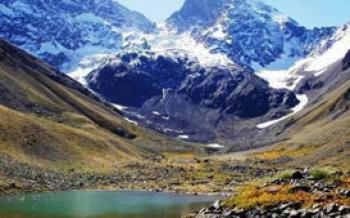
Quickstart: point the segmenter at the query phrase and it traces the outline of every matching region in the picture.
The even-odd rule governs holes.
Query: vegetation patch
[[[350,176],[339,172],[333,173],[324,169],[313,169],[306,173],[302,173],[298,171],[285,171],[277,175],[273,181],[267,182],[261,180],[257,182],[246,184],[237,189],[237,193],[226,201],[224,203],[226,207],[248,209],[259,207],[266,207],[293,202],[301,204],[303,208],[310,208],[315,204],[326,205],[333,203],[344,205],[350,205],[350,198],[349,194],[350,184]]]
[[[319,145],[314,145],[311,144],[307,145],[300,145],[296,146],[286,145],[281,145],[278,149],[259,152],[255,154],[256,158],[263,160],[274,160],[279,159],[285,157],[289,157],[296,158],[301,157],[307,155],[311,153],[316,149],[320,147]]]

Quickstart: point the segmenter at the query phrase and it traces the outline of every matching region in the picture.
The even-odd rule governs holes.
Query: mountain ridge
[[[86,80],[89,87],[108,101],[117,104],[121,104],[126,107],[125,111],[126,115],[131,114],[130,118],[147,126],[178,137],[186,135],[190,135],[200,141],[206,141],[208,136],[214,134],[215,125],[219,124],[224,117],[231,116],[240,119],[252,119],[264,115],[273,117],[285,113],[299,102],[294,94],[287,90],[274,90],[269,88],[267,83],[243,68],[231,67],[209,67],[203,68],[198,62],[194,62],[185,58],[178,58],[132,53],[127,53],[117,58],[122,61],[109,64],[90,73]],[[130,88],[123,96],[118,94]],[[184,105],[181,109],[174,105]],[[193,111],[197,111],[198,116],[194,116]],[[259,105],[259,110],[253,105]],[[132,112],[138,112],[135,117]],[[200,119],[207,117],[205,121]]]
[[[141,160],[147,157],[151,157],[162,151],[194,149],[191,145],[186,145],[169,139],[154,132],[137,127],[124,119],[122,113],[107,103],[102,101],[81,85],[68,77],[23,51],[0,39],[0,102],[1,106],[0,139],[0,155],[12,158],[14,160],[34,166],[49,167],[65,171],[67,166],[71,165],[83,170],[95,170],[100,166],[101,170],[113,168],[114,161],[127,158]],[[95,159],[91,161],[91,154]]]
[[[122,32],[131,29],[137,29],[144,32],[148,32],[154,30],[154,24],[141,14],[127,9],[115,1],[109,0],[91,0],[85,1],[77,0],[63,1],[59,2],[55,1],[39,1],[23,0],[14,2],[9,0],[1,2],[0,14],[1,22],[0,36],[41,58],[52,65],[62,70],[68,70],[76,65],[84,56],[94,54],[100,52],[114,52],[120,49],[123,39]],[[43,32],[46,34],[37,34]]]
[[[349,173],[338,172],[350,170],[350,26],[309,30],[270,7],[255,0],[187,0],[188,7],[182,17],[199,16],[207,20],[196,22],[192,19],[188,26],[178,23],[185,30],[179,31],[166,25],[157,26],[138,16],[121,24],[135,24],[136,28],[115,30],[105,22],[111,15],[103,18],[90,14],[79,13],[86,7],[90,12],[96,4],[111,3],[111,0],[68,0],[57,6],[67,13],[60,24],[71,25],[67,32],[72,33],[76,24],[79,33],[85,33],[82,41],[79,34],[67,35],[70,49],[63,51],[63,55],[79,53],[73,46],[108,48],[112,44],[113,50],[93,51],[61,62],[60,55],[52,53],[42,59],[58,58],[55,67],[64,68],[63,63],[75,70],[72,74],[66,75],[31,55],[0,39],[0,193],[31,191],[94,189],[142,190],[200,193],[218,192],[233,193],[233,199],[243,206],[256,205],[255,209],[246,212],[247,216],[259,214],[287,214],[293,216],[306,212],[306,208],[295,211],[302,204],[322,208],[330,202],[349,205]],[[225,217],[229,214],[243,214],[243,210],[224,208],[219,200],[209,209],[201,210],[199,215]],[[26,28],[8,33],[23,40],[22,47],[31,46],[30,35],[36,33],[31,29],[26,36]],[[344,215],[344,207],[317,209],[321,216],[335,210]],[[9,11],[0,2],[0,18],[8,16]],[[46,12],[55,8],[41,0],[33,3],[44,5]],[[60,51],[58,42],[62,38],[47,41]],[[102,41],[95,41],[95,32],[103,35]],[[18,13],[20,25],[27,12]],[[125,15],[134,14],[117,7]],[[145,24],[143,32],[136,24]],[[270,203],[276,206],[261,209]],[[33,44],[43,47],[40,40]],[[0,20],[3,24],[14,20]],[[79,83],[69,77],[76,77]],[[77,8],[79,15],[73,13]],[[30,0],[18,0],[23,3]]]
[[[187,115],[197,110],[204,114],[212,114],[207,121],[213,129],[220,128],[219,142],[225,144],[230,142],[234,144],[243,138],[239,134],[256,135],[260,139],[267,130],[260,130],[259,124],[286,118],[289,112],[298,112],[296,104],[305,104],[298,95],[304,93],[300,90],[304,88],[285,85],[303,77],[299,75],[288,75],[289,81],[283,81],[283,87],[274,87],[273,81],[258,72],[262,69],[284,68],[309,55],[323,42],[330,48],[334,43],[331,39],[336,30],[332,27],[310,30],[300,25],[292,19],[282,14],[275,9],[259,1],[235,0],[205,1],[187,0],[182,8],[168,19],[165,25],[155,27],[149,22],[142,19],[135,22],[146,22],[145,30],[129,29],[117,33],[119,42],[115,55],[102,51],[102,55],[91,52],[92,56],[76,58],[74,67],[79,67],[71,75],[105,99],[110,100],[118,108],[124,108],[124,114],[130,122],[142,124],[167,134],[189,140],[198,125],[192,126],[188,123],[190,117],[181,117],[181,109],[173,105],[180,104],[188,108]],[[245,99],[254,99],[262,109],[257,111],[259,116],[245,116],[242,107],[254,111],[254,103]],[[188,23],[189,27],[181,24],[181,20],[192,16],[200,18]],[[180,118],[171,124],[168,104],[174,107],[172,114]],[[182,72],[169,75],[165,73],[171,65]],[[202,131],[199,135],[214,139],[210,131]],[[135,87],[127,92],[114,87],[117,83],[119,87]],[[89,26],[97,20],[82,16]],[[182,125],[191,127],[189,132],[178,131]],[[132,83],[134,77],[143,82],[146,86]],[[234,75],[239,71],[244,71],[254,75]],[[228,71],[214,76],[207,72],[211,71],[216,72]],[[267,95],[259,95],[255,90],[260,90]],[[249,137],[249,146],[256,138]],[[177,25],[185,29],[176,32]],[[268,85],[259,78],[267,79]],[[96,1],[86,2],[88,6]],[[247,80],[260,82],[246,83]],[[138,93],[137,89],[143,89],[142,93]],[[167,98],[174,99],[172,104]],[[205,142],[212,142],[212,140],[201,140]],[[219,124],[223,120],[227,124]],[[100,28],[101,23],[95,23]],[[110,75],[112,79],[102,74]],[[186,65],[182,69],[179,65]],[[201,71],[197,75],[194,71]],[[308,81],[302,81],[307,85]],[[168,100],[162,103],[162,99]]]
[[[263,68],[275,62],[282,61],[287,58],[291,59],[289,62],[299,58],[303,58],[311,52],[318,44],[321,40],[330,36],[334,33],[336,27],[318,28],[310,30],[302,26],[291,18],[281,13],[274,8],[260,1],[254,0],[224,0],[206,5],[194,0],[187,0],[181,9],[169,17],[167,21],[168,26],[174,28],[181,33],[186,32],[190,32],[195,39],[210,47],[213,53],[219,52],[224,53],[232,60],[237,63],[245,65],[255,69]],[[217,11],[216,15],[211,15],[212,11]],[[185,25],[186,21],[190,21]],[[289,64],[288,61],[284,65]]]

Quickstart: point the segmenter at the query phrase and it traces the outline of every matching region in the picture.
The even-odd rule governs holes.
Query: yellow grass
[[[306,208],[312,207],[315,203],[319,204],[326,205],[330,203],[337,203],[343,205],[350,205],[350,199],[339,196],[336,192],[336,190],[331,191],[328,195],[328,198],[323,198],[325,194],[321,193],[308,193],[303,191],[291,192],[291,185],[271,185],[267,187],[261,187],[262,181],[259,182],[249,183],[238,188],[236,195],[228,199],[225,203],[226,206],[231,207],[236,207],[240,208],[247,209],[258,206],[263,207],[276,205],[281,203],[294,202],[299,202]],[[350,181],[349,177],[342,177],[339,181],[342,187],[346,188],[350,188]]]

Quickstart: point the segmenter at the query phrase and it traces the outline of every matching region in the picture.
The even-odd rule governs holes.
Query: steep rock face
[[[312,51],[318,44],[323,39],[330,36],[336,30],[333,28],[317,28],[310,30],[300,25],[292,19],[282,14],[275,9],[257,0],[231,0],[209,1],[187,0],[181,10],[175,13],[167,20],[167,24],[181,34],[185,32],[190,32],[195,39],[203,43],[215,53],[224,53],[232,60],[237,63],[249,66],[255,69],[259,69],[279,60],[275,67],[283,67],[287,65],[293,64],[293,60],[304,57]]]
[[[83,57],[94,54],[104,52],[110,52],[118,50],[122,46],[123,38],[122,33],[131,30],[137,30],[143,32],[151,32],[154,28],[154,24],[142,15],[136,12],[130,11],[116,2],[111,0],[73,0],[59,1],[51,0],[47,1],[41,0],[5,0],[0,2],[0,37],[5,39],[27,51],[31,52],[52,65],[63,70],[67,70],[71,68]]]
[[[186,1],[180,11],[174,13],[168,20],[168,22],[176,27],[179,32],[183,32],[188,30],[197,25],[200,26],[209,27],[215,24],[218,18],[221,16],[220,13],[224,8],[225,0],[219,0],[215,1],[207,0],[194,0],[190,1]]]
[[[215,138],[215,127],[225,118],[241,120],[252,119],[263,116],[267,118],[275,118],[284,115],[299,102],[294,94],[287,90],[277,90],[269,88],[268,83],[258,77],[249,70],[237,66],[203,67],[196,61],[190,57],[164,56],[153,53],[138,54],[134,52],[116,56],[116,61],[91,72],[87,78],[87,83],[90,88],[107,100],[115,104],[126,106],[131,111],[138,113],[138,117],[133,112],[131,118],[159,131],[178,137],[188,134],[194,139],[204,141]]]
[[[316,100],[319,96],[328,92],[336,88],[345,81],[348,80],[349,76],[348,70],[350,65],[349,63],[350,55],[349,49],[350,49],[350,24],[345,24],[337,29],[337,30],[332,36],[327,39],[322,41],[316,49],[306,58],[298,62],[285,72],[286,79],[290,78],[292,82],[296,85],[294,91],[300,93],[305,93],[310,97],[308,98]]]
[[[180,84],[185,78],[189,70],[186,67],[186,61],[179,59],[174,60],[168,57],[160,56],[154,58],[134,53],[120,55],[115,58],[120,59],[120,63],[115,65],[108,65],[91,73],[88,77],[88,81],[89,87],[106,98],[108,101],[127,106],[136,107],[141,107],[148,100],[153,97],[162,95],[164,89],[177,89]]]
[[[343,60],[343,70],[348,70],[346,69],[350,68],[350,50],[349,50]]]

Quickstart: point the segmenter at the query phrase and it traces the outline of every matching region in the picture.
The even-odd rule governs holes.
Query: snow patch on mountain
[[[257,75],[269,82],[270,87],[277,89],[288,89],[293,91],[301,80],[308,74],[312,74],[317,77],[321,75],[332,65],[345,57],[350,48],[350,24],[347,24],[337,30],[334,35],[322,41],[319,47],[312,52],[307,58],[297,61],[289,69],[283,70],[269,70],[269,65],[266,69],[258,71]],[[257,125],[257,127],[261,129],[266,128],[286,119],[294,115],[303,109],[308,104],[308,99],[306,95],[297,95],[297,97],[300,102],[295,108],[293,108],[291,113],[279,119],[270,121]]]
[[[225,54],[219,53],[214,53],[202,43],[196,41],[189,33],[177,34],[163,24],[158,25],[157,30],[151,34],[135,31],[129,31],[122,34],[123,39],[122,50],[115,52],[116,54],[121,53],[135,52],[147,56],[151,56],[155,59],[160,56],[171,58],[175,60],[179,59],[190,59],[194,62],[199,63],[202,67],[209,66],[236,66],[234,62],[228,58]],[[119,61],[116,55],[105,53],[85,57],[75,67],[71,67],[72,70],[67,69],[69,75],[83,84],[86,85],[86,81],[85,79],[88,74],[94,70],[108,64],[115,64]],[[129,63],[129,65],[137,65],[139,60],[135,58],[134,63]],[[100,51],[104,51],[102,47]],[[197,75],[192,75],[190,76],[194,77]]]
[[[117,104],[112,104],[112,106],[113,106],[119,110],[122,111],[127,110],[127,107]]]
[[[227,38],[227,33],[225,31],[223,26],[221,25],[216,26],[214,29],[213,27],[214,31],[212,33],[212,37],[217,38],[215,39],[223,40]]]
[[[279,13],[274,13],[272,16],[274,21],[275,21],[282,25],[288,22],[290,22],[290,18],[287,16],[283,14]]]
[[[173,14],[167,21],[167,25],[174,29],[180,34],[189,33],[197,42],[201,42],[213,53],[218,53],[227,55],[232,61],[238,64],[257,69],[265,68],[273,63],[278,67],[282,66],[286,69],[297,61],[306,57],[319,43],[324,38],[333,34],[335,28],[317,28],[310,30],[300,25],[294,20],[278,11],[274,8],[258,0],[223,0],[211,1],[187,0],[181,10]]]
[[[275,89],[287,89],[293,91],[301,80],[305,77],[302,75],[293,74],[293,71],[289,69],[285,70],[263,70],[259,72],[257,72],[257,75],[265,80],[269,83],[269,86]],[[292,112],[278,119],[268,121],[257,125],[257,129],[262,129],[267,128],[284,120],[296,114],[306,107],[308,103],[308,99],[307,95],[303,94],[304,95],[296,95],[296,96],[300,103],[290,110],[292,111]]]
[[[130,32],[123,35],[125,39],[124,45],[124,49],[133,50],[137,49],[142,50],[153,52],[160,55],[167,56],[179,57],[184,56],[189,56],[194,58],[203,66],[226,65],[224,66],[235,64],[225,54],[219,53],[214,53],[208,48],[204,44],[197,41],[187,32],[182,34],[178,34],[173,30],[168,27],[164,24],[159,24],[156,32],[151,34],[147,34],[136,32]]]
[[[265,122],[257,125],[258,130],[259,129],[262,129],[267,128],[282,121],[287,119],[288,118],[293,116],[299,112],[304,109],[304,108],[308,103],[308,99],[307,95],[303,94],[304,95],[296,95],[298,99],[300,102],[298,105],[291,109],[292,111],[291,113],[278,119]]]
[[[350,48],[350,24],[347,24],[339,29],[330,39],[324,40],[321,44],[320,48],[319,48],[312,54],[307,58],[299,62],[295,65],[294,69],[303,69],[304,71],[313,73],[315,76],[319,76],[326,71],[329,66],[338,61],[344,58],[345,55]]]
[[[51,65],[58,68],[65,73],[77,68],[80,61],[88,56],[105,53],[115,53],[121,48],[122,42],[122,33],[126,31],[152,32],[154,29],[154,24],[141,14],[127,9],[115,1],[109,0],[73,1],[69,0],[63,1],[3,0],[0,3],[0,37],[39,57]]]
[[[180,135],[179,134],[178,139],[184,139],[182,140],[190,139],[190,136],[188,135]]]
[[[124,119],[128,122],[137,126],[139,125],[137,121],[134,121],[128,118],[124,117]]]
[[[215,149],[221,149],[226,147],[220,144],[215,143],[213,144],[209,144],[205,147]]]
[[[95,15],[91,13],[83,13],[75,17],[75,20],[79,22],[87,22],[101,24],[108,24],[108,22],[102,18]]]
[[[300,75],[296,75],[291,73],[290,70],[286,69],[288,70],[260,70],[262,71],[256,73],[257,75],[267,81],[268,81],[270,87],[276,89],[286,89],[291,90],[293,91],[297,85],[304,77],[305,76]]]
[[[116,61],[119,59],[115,59],[115,55],[111,54],[96,54],[98,55],[89,56],[81,60],[73,70],[67,72],[68,75],[72,78],[76,80],[85,86],[87,86],[86,80],[86,76],[91,72],[95,70],[105,64],[112,62],[112,60]]]

